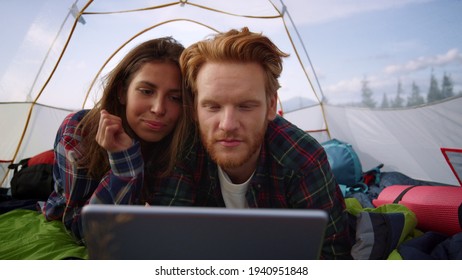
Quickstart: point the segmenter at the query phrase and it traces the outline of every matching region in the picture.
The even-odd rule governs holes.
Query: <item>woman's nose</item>
[[[162,115],[166,113],[165,98],[162,97],[158,95],[157,96],[153,98],[151,106],[151,111],[156,114],[158,115]]]

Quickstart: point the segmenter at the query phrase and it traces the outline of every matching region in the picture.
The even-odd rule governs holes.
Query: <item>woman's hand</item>
[[[98,144],[109,152],[118,152],[129,149],[133,144],[133,140],[125,131],[122,125],[122,121],[120,117],[113,115],[109,114],[106,110],[101,110],[99,123],[98,130],[96,136],[96,140]]]

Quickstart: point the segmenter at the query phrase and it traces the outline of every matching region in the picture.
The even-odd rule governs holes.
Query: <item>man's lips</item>
[[[217,142],[226,147],[235,147],[241,144],[242,142],[241,140],[235,139],[219,139]]]

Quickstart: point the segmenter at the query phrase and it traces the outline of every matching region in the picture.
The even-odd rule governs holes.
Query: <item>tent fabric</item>
[[[23,103],[0,103],[0,129],[4,132],[0,144],[0,180],[2,183],[2,187],[8,187],[14,173],[8,171],[8,164],[19,162],[21,159],[31,157],[45,151],[53,148],[54,139],[59,125],[65,117],[71,110],[45,106],[40,104],[36,104],[33,109],[29,123],[21,146],[18,154],[15,160],[13,160],[14,153],[18,148],[19,143],[27,121],[27,117],[32,104],[27,102]]]
[[[17,0],[13,6],[8,2],[0,3],[2,16],[13,28],[2,28],[0,35],[9,39],[2,43],[2,63],[0,67],[0,129],[2,133],[0,144],[0,181],[2,187],[8,187],[11,175],[7,168],[9,164],[52,148],[53,139],[60,122],[69,112],[85,108],[91,108],[100,95],[102,79],[127,51],[139,43],[153,37],[172,36],[186,46],[217,32],[247,26],[253,31],[262,33],[270,37],[280,49],[290,54],[289,58],[284,60],[284,70],[280,79],[282,87],[279,91],[280,110],[285,118],[312,134],[321,143],[333,137],[352,144],[357,152],[365,169],[384,163],[384,171],[398,171],[414,178],[452,184],[457,183],[439,151],[441,147],[458,148],[462,147],[462,97],[427,106],[400,110],[373,110],[329,105],[323,102],[322,91],[305,47],[304,38],[299,37],[297,26],[290,15],[291,9],[308,9],[302,1],[260,0],[233,1],[193,0],[172,1],[160,0],[153,1],[49,0],[31,1]],[[294,109],[287,104],[294,99],[299,99],[302,105]]]
[[[377,110],[362,108],[343,107],[324,104],[325,114],[330,136],[352,144],[360,159],[365,171],[384,162],[383,171],[398,171],[410,177],[421,180],[440,182],[453,185],[459,185],[457,180],[440,149],[444,147],[462,147],[462,97],[458,97],[440,103],[408,109]],[[307,131],[311,128],[304,124],[309,118],[303,118],[304,110],[300,110],[296,113],[290,113],[284,114],[287,119],[299,125]]]
[[[292,89],[285,87],[281,89],[280,95],[289,98],[301,92],[314,104],[319,103],[309,77],[313,73],[306,71],[302,63],[307,63],[307,59],[298,55],[295,46],[299,41],[296,36],[289,37],[290,24],[286,24],[283,13],[284,7],[281,1],[252,0],[237,4],[233,1],[164,1],[160,0],[148,2],[139,0],[129,1],[43,0],[31,2],[20,0],[14,5],[2,4],[2,13],[15,29],[2,30],[2,37],[10,38],[3,51],[10,53],[0,65],[0,126],[0,130],[8,132],[7,139],[0,144],[0,178],[3,187],[8,187],[9,175],[5,167],[7,164],[52,148],[53,139],[60,122],[67,113],[80,109],[93,107],[101,92],[101,83],[103,78],[128,50],[141,42],[155,37],[172,36],[186,46],[217,32],[247,26],[253,31],[262,32],[271,38],[283,50],[292,56],[284,62],[289,70],[282,74],[281,81],[288,85],[293,84]],[[296,88],[294,81],[304,81],[302,88]]]

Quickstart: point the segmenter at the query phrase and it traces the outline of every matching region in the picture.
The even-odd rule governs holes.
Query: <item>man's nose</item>
[[[239,126],[238,115],[236,111],[232,108],[227,108],[223,110],[223,113],[220,122],[220,129],[227,131],[231,131],[237,129]]]

